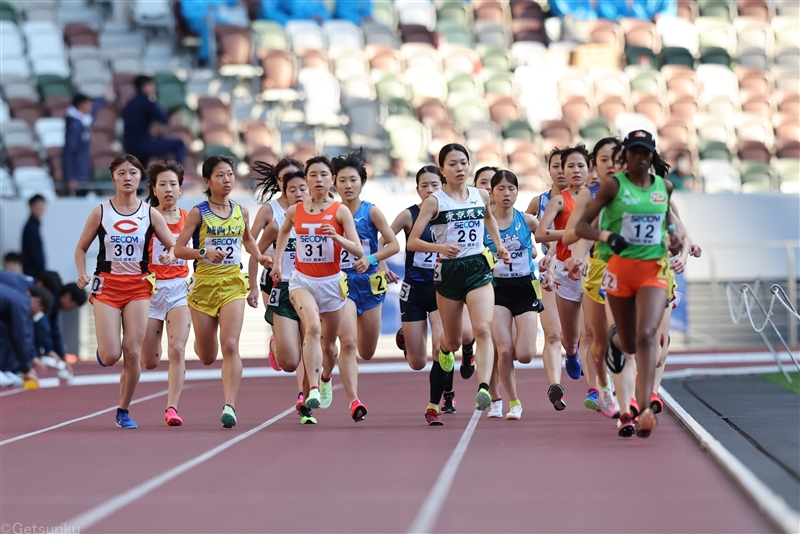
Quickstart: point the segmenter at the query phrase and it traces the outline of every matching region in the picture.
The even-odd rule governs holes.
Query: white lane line
[[[683,408],[662,386],[658,391],[661,398],[673,414],[679,421],[711,455],[717,462],[734,480],[746,494],[768,518],[772,523],[782,531],[788,533],[795,533],[800,532],[800,515],[787,505],[784,499],[776,494],[765,484],[747,467],[731,453]]]
[[[432,531],[437,521],[461,462],[483,412],[475,410],[465,430],[434,485],[425,499],[413,522],[407,532],[415,534],[425,534]]]
[[[131,504],[149,493],[193,468],[207,461],[247,438],[294,412],[296,408],[292,407],[248,431],[233,438],[204,453],[173,468],[83,513],[64,523],[67,527],[72,529],[76,532],[81,532],[93,526],[119,510]]]
[[[732,367],[716,368],[693,368],[678,370],[664,372],[663,379],[672,379],[696,377],[709,376],[727,376],[744,375],[761,374],[779,372],[780,368],[776,365],[763,365],[759,366]]]
[[[60,385],[60,379],[55,377],[50,378],[43,378],[39,379],[38,389],[47,389],[61,386]],[[7,390],[0,393],[0,397],[17,394],[21,392],[26,391],[24,387],[15,387],[12,389]]]
[[[109,408],[105,409],[80,417],[73,419],[39,430],[0,441],[0,446],[2,446],[31,437],[69,425],[75,423],[82,421],[107,413],[114,411],[119,407],[115,405]],[[146,396],[132,401],[131,405],[137,404],[143,402],[162,396],[168,393],[168,389],[163,391]]]

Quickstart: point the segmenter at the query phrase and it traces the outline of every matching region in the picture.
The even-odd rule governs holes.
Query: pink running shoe
[[[304,405],[304,396],[302,392],[300,392],[297,398],[296,405],[295,405],[297,413],[301,413],[301,409]]]
[[[269,355],[268,357],[270,365],[275,371],[283,371],[277,360],[273,345],[274,345],[274,335],[271,335],[269,346]]]
[[[178,414],[175,408],[169,407],[165,413],[165,420],[166,426],[182,426],[182,419]]]

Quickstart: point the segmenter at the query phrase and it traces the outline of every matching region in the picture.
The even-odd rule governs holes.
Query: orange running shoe
[[[178,414],[175,408],[169,407],[165,413],[165,422],[166,426],[182,426],[182,419]]]
[[[363,421],[367,413],[367,408],[360,400],[356,399],[350,403],[351,418],[356,422]]]
[[[439,411],[433,408],[427,408],[425,416],[426,420],[429,426],[443,426],[444,423],[442,422]]]

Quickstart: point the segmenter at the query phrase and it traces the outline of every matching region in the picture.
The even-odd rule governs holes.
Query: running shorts
[[[184,306],[188,306],[187,297],[187,280],[184,278],[174,278],[166,280],[157,280],[157,292],[153,294],[150,300],[150,307],[149,318],[164,321],[169,311],[174,308]]]
[[[240,272],[232,276],[220,277],[201,277],[194,275],[189,283],[188,300],[190,307],[212,317],[217,317],[221,308],[227,304],[236,300],[245,299],[248,293],[249,284],[247,275]]]
[[[508,309],[511,313],[513,317],[529,312],[540,312],[544,310],[540,292],[537,292],[538,281],[530,277],[522,277],[518,278],[496,278],[494,286],[495,300],[495,306],[500,306]]]
[[[347,273],[347,282],[349,293],[347,298],[351,300],[356,304],[357,314],[359,315],[382,304],[385,299],[387,287],[385,272],[378,272],[371,274],[361,273]]]
[[[436,298],[436,290],[432,282],[416,281],[406,279],[402,282],[400,296],[401,322],[414,322],[427,320],[428,315],[438,310]]]
[[[583,290],[582,279],[574,280],[569,277],[562,261],[556,259],[556,264],[553,282],[556,294],[564,299],[576,302],[581,302]]]
[[[347,288],[345,275],[341,272],[325,277],[315,277],[307,275],[295,270],[292,274],[289,284],[289,289],[290,293],[298,289],[304,289],[311,293],[317,304],[319,309],[319,313],[325,313],[334,312],[342,308],[345,305]]]
[[[154,290],[154,286],[147,275],[119,275],[108,273],[99,273],[92,277],[90,302],[98,301],[117,309],[121,310],[130,302],[137,300],[149,300]]]
[[[658,259],[644,260],[622,258],[613,254],[609,261],[604,284],[607,294],[615,297],[622,298],[634,296],[641,287],[652,287],[663,288],[665,292],[669,290],[668,274],[669,270],[669,261],[666,257]]]
[[[594,258],[590,257],[587,263],[585,273],[582,281],[584,294],[599,304],[605,305],[605,295],[600,293],[603,281],[604,273],[607,267],[607,262]]]
[[[437,293],[450,300],[463,301],[469,292],[482,286],[492,283],[493,278],[492,271],[486,258],[482,253],[465,257],[452,259],[443,258],[435,265],[435,288]]]
[[[261,291],[269,295],[271,292],[274,282],[270,275],[271,273],[271,268],[263,269],[260,279],[259,284]]]
[[[274,324],[273,316],[276,315],[290,319],[294,321],[299,321],[299,317],[296,312],[291,302],[289,292],[289,282],[279,282],[270,290],[267,308],[265,315],[265,319],[270,325]]]

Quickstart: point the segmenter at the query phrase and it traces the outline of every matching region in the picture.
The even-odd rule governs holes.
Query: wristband
[[[376,255],[374,254],[369,254],[371,255],[367,256],[367,259],[370,264],[374,264],[377,263]]]

